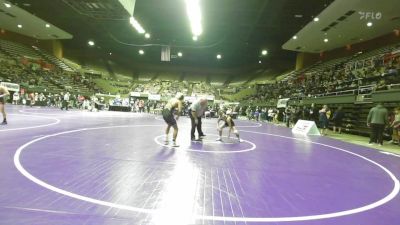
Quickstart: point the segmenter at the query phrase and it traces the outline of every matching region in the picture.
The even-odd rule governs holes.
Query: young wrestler
[[[184,99],[183,93],[182,95],[178,93],[175,98],[170,99],[168,102],[165,106],[162,112],[163,118],[167,124],[166,133],[166,138],[165,143],[168,144],[169,142],[169,131],[172,125],[173,129],[174,127],[173,138],[173,142],[172,147],[179,147],[179,146],[176,142],[176,140],[178,132],[178,128],[176,120],[178,120],[179,117],[182,111],[182,103]],[[175,119],[174,114],[177,114],[176,118]]]
[[[229,138],[232,131],[236,136],[238,140],[238,142],[242,142],[242,141],[239,136],[239,133],[235,126],[235,124],[231,116],[231,111],[227,111],[226,115],[223,111],[220,111],[220,113],[219,118],[217,123],[219,134],[219,139],[218,137],[217,141],[222,141],[222,132],[223,128],[228,127],[229,127],[229,131],[228,136]]]
[[[2,121],[1,125],[5,125],[7,124],[7,120],[5,110],[5,104],[6,102],[5,97],[9,95],[10,94],[5,86],[1,86],[0,84],[0,112],[2,113],[3,117],[3,123]]]

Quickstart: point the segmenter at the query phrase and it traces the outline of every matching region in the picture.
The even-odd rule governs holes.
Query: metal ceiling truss
[[[118,1],[112,0],[64,0],[62,1],[73,9],[78,13],[95,19],[110,20],[125,20],[129,18],[129,14],[122,5]]]

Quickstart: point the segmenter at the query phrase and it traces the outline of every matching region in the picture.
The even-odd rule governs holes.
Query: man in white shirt
[[[190,107],[190,111],[189,114],[191,121],[191,139],[192,141],[196,140],[195,137],[195,132],[196,128],[197,128],[199,139],[205,136],[203,132],[202,133],[201,122],[201,118],[206,110],[207,108],[207,99],[203,98],[197,99],[199,100],[194,101]]]
[[[68,91],[63,97],[62,105],[61,110],[65,109],[64,108],[68,111],[68,105],[70,98],[70,94]]]
[[[15,93],[14,91],[13,98],[13,104],[18,105],[18,104],[20,97],[18,91],[16,91]]]

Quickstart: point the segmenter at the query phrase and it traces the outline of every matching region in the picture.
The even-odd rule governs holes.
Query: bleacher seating
[[[64,62],[60,59],[42,50],[35,46],[32,46],[32,47],[42,59],[44,59],[50,63],[51,63],[57,66],[63,70],[71,72],[74,72],[75,70],[69,66]]]
[[[9,54],[14,57],[23,57],[36,60],[41,59],[41,57],[30,47],[18,43],[0,39],[0,49],[1,49]]]

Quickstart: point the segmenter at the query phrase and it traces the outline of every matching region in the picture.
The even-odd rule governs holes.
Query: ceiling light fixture
[[[261,54],[265,56],[266,55],[268,54],[268,51],[266,50],[262,50]]]
[[[324,40],[325,44],[326,43],[329,41],[326,37]]]
[[[222,58],[221,54],[217,54],[216,58],[217,56],[217,59],[221,59]]]
[[[48,24],[46,24],[45,27],[48,28],[51,26]]]
[[[314,22],[318,22],[319,20],[318,16],[317,18],[316,16],[313,20]]]
[[[179,52],[177,53],[178,57],[182,57],[183,56],[182,52]]]
[[[370,27],[374,24],[372,22],[368,22],[367,25],[369,27]]]
[[[9,3],[4,3],[4,5],[8,8],[12,7],[11,6],[11,4]]]
[[[198,39],[198,37],[196,36],[194,36],[192,37],[193,41],[197,41]]]
[[[95,45],[94,41],[90,41],[92,40],[88,41],[88,45],[90,46],[94,46]]]
[[[134,17],[130,17],[130,24],[135,28],[138,33],[142,34],[146,33],[142,26],[140,24]]]
[[[200,0],[185,0],[186,5],[186,9],[187,15],[189,19],[191,27],[192,34],[195,36],[199,36],[201,35],[203,31],[202,26],[202,18],[200,4]]]
[[[152,36],[148,33],[146,33],[145,36],[146,39],[148,39]]]
[[[20,24],[17,25],[18,28],[22,28],[22,25]]]
[[[297,38],[296,34],[294,37],[293,35],[293,39],[296,40]]]
[[[143,55],[144,54],[144,50],[140,49],[139,52],[140,55]]]

